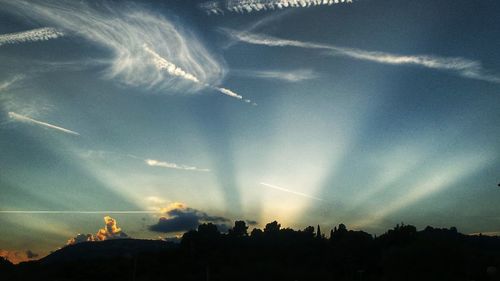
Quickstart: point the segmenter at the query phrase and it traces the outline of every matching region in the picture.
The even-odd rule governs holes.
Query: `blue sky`
[[[142,1],[138,2],[0,1],[0,250],[21,261],[29,249],[43,256],[79,233],[95,233],[103,224],[103,216],[111,215],[128,235],[139,238],[170,237],[179,233],[179,221],[229,223],[236,219],[246,219],[258,228],[273,220],[295,229],[317,224],[328,229],[341,222],[376,234],[402,221],[421,227],[428,225],[443,227],[455,226],[464,233],[499,232],[500,121],[500,35],[500,4],[495,1],[391,1],[363,0],[330,4],[317,1],[260,0],[246,6],[239,1]]]

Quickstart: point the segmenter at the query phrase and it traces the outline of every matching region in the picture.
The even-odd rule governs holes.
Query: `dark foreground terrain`
[[[269,223],[264,230],[254,229],[249,235],[245,223],[240,221],[226,234],[221,234],[215,225],[209,224],[200,225],[198,230],[185,233],[180,244],[162,241],[130,239],[109,240],[100,242],[86,242],[67,246],[39,260],[14,265],[0,258],[0,280],[175,280],[398,280],[500,280],[500,237],[462,235],[455,228],[439,229],[428,227],[421,231],[410,225],[400,225],[375,238],[363,231],[348,231],[344,225],[339,225],[326,236],[311,226],[303,230],[282,229],[277,222]]]

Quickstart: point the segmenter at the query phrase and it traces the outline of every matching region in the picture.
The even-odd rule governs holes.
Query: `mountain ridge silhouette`
[[[456,228],[434,228],[429,226],[417,232],[416,226],[401,224],[376,237],[362,231],[349,230],[343,223],[330,230],[330,237],[326,237],[319,228],[309,226],[302,230],[284,228],[276,221],[267,224],[264,229],[254,229],[248,234],[248,227],[244,221],[237,221],[227,233],[221,233],[215,224],[199,224],[198,229],[185,232],[179,244],[160,240],[120,239],[79,243],[64,247],[39,260],[13,265],[0,258],[0,280],[93,280],[97,279],[116,280],[313,280],[413,280],[462,280],[491,281],[500,280],[500,237],[462,235]]]

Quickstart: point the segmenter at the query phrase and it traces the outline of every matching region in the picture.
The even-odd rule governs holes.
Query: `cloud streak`
[[[170,75],[182,78],[196,83],[200,83],[200,80],[192,74],[188,73],[171,62],[160,56],[146,45],[143,45],[144,48],[153,58],[154,63],[158,69],[163,70],[163,69],[167,71]]]
[[[223,15],[225,11],[231,12],[244,13],[259,12],[257,11],[291,8],[305,8],[314,6],[339,4],[342,3],[352,3],[352,0],[224,0],[217,1],[211,1],[200,4],[200,8],[204,10],[209,14]]]
[[[190,166],[181,164],[153,159],[147,159],[128,153],[124,153],[108,151],[100,150],[88,150],[83,152],[79,153],[80,157],[90,159],[103,160],[107,158],[113,159],[117,157],[122,158],[129,158],[140,161],[145,164],[151,167],[157,167],[171,169],[183,170],[203,172],[210,172],[210,169],[200,168],[194,166]],[[156,198],[157,197],[151,197],[151,199]]]
[[[27,42],[46,41],[51,39],[55,39],[64,36],[62,32],[55,29],[55,28],[46,27],[44,28],[40,28],[27,31],[13,33],[5,34],[0,35],[0,46],[5,45],[11,44],[15,44]]]
[[[318,74],[312,70],[308,69],[299,69],[297,70],[286,71],[278,70],[233,70],[229,73],[239,76],[272,80],[281,80],[286,82],[290,82],[294,83],[318,78]]]
[[[166,70],[170,75],[174,76],[199,84],[203,84],[204,87],[208,87],[217,91],[225,95],[238,99],[243,99],[242,96],[229,89],[221,87],[212,86],[206,83],[203,83],[194,75],[185,71],[171,62],[161,56],[150,48],[145,44],[143,46],[146,52],[150,54],[158,70]],[[250,102],[250,100],[245,100],[246,102]]]
[[[20,122],[37,125],[47,128],[59,131],[65,133],[79,136],[80,134],[77,132],[67,129],[45,122],[33,119],[29,117],[13,112],[8,112],[8,116],[13,120]]]
[[[309,49],[316,49],[326,51],[328,55],[346,57],[359,60],[392,65],[413,65],[431,69],[452,72],[463,77],[495,83],[500,83],[500,76],[488,73],[483,67],[480,62],[460,57],[442,57],[430,55],[402,55],[376,51],[370,51],[353,48],[348,48],[331,45],[293,40],[283,39],[265,35],[245,32],[241,32],[229,29],[221,29],[232,38],[244,43],[274,47],[293,47]]]
[[[174,163],[162,161],[160,161],[152,159],[145,159],[144,161],[148,166],[165,168],[170,169],[187,170],[192,171],[207,172],[211,171],[209,169],[199,168],[192,166],[181,165]]]
[[[216,90],[217,90],[221,93],[225,95],[239,99],[240,99],[244,98],[240,95],[228,89],[224,88],[220,87],[222,88],[216,88]]]
[[[323,199],[316,197],[303,193],[291,190],[281,187],[267,183],[261,182],[260,184],[267,187],[277,190],[293,194],[311,199],[317,200],[320,201],[324,201]]]

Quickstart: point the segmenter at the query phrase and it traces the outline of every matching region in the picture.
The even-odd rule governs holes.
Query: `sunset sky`
[[[173,237],[203,222],[214,222],[223,230],[237,219],[246,220],[252,229],[277,219],[284,227],[300,228],[319,224],[326,230],[339,223],[378,234],[402,221],[416,226],[457,227],[462,233],[500,232],[500,32],[500,1],[488,0],[470,1],[458,0],[359,0],[355,1],[299,0],[133,1],[48,1],[0,0],[0,254],[14,261],[39,258],[60,247],[79,234],[92,234],[92,240],[111,218],[101,237],[111,237],[120,231],[133,238]]]

